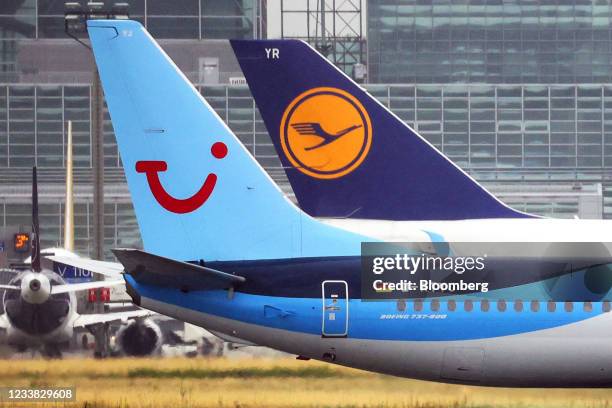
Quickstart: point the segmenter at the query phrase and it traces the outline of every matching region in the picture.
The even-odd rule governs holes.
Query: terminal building
[[[291,189],[227,40],[233,38],[300,37],[327,48],[329,57],[348,73],[356,76],[371,93],[501,199],[518,209],[551,217],[612,218],[612,7],[607,2],[578,0],[563,2],[508,0],[421,1],[404,0],[352,0],[341,10],[333,10],[338,2],[326,1],[325,9],[329,35],[321,41],[320,1],[309,0],[129,0],[131,17],[143,23],[257,159],[290,196]],[[62,242],[66,121],[73,122],[75,181],[75,247],[81,255],[93,254],[92,86],[94,66],[90,51],[64,33],[64,2],[52,0],[8,0],[0,3],[0,227],[30,224],[30,190],[31,166],[39,166],[42,247],[54,246]],[[142,246],[108,114],[104,124],[104,246],[106,258],[111,259],[110,248]],[[360,17],[351,37],[331,23],[340,12]],[[302,23],[306,35],[294,31]]]

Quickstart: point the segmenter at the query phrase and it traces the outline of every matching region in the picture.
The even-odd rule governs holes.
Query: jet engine
[[[160,349],[163,338],[161,330],[159,326],[149,318],[142,320],[134,320],[121,327],[117,333],[116,340],[117,345],[122,353],[129,356],[145,356],[157,353]]]

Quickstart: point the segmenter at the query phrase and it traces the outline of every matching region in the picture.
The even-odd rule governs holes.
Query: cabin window
[[[456,310],[456,301],[454,300],[449,300],[447,303],[447,309],[452,312]]]
[[[584,302],[583,305],[583,311],[585,312],[589,312],[589,313],[593,311],[593,307],[592,302]]]
[[[464,303],[464,310],[468,312],[471,312],[473,309],[473,301],[471,300],[465,300]]]
[[[481,311],[486,312],[488,312],[490,308],[490,304],[488,300],[482,300],[480,303]]]
[[[540,308],[540,302],[535,300],[532,300],[530,306],[531,311],[534,312],[539,312]]]
[[[439,311],[440,307],[440,301],[436,299],[434,300],[432,300],[430,305],[431,309],[431,311],[435,311],[435,312]]]
[[[514,303],[514,310],[517,312],[522,312],[523,310],[523,302],[520,300],[516,300]]]
[[[611,311],[611,306],[610,301],[606,300],[602,303],[602,311],[606,313]]]
[[[417,312],[419,312],[423,310],[423,301],[419,299],[414,301],[414,310]]]
[[[556,303],[553,301],[548,301],[547,304],[547,311],[550,312],[555,312],[556,308]]]
[[[402,299],[401,299],[397,301],[397,310],[401,312],[404,312],[406,309],[406,301]]]
[[[564,304],[564,310],[567,312],[572,312],[573,310],[573,302],[568,302],[567,300]]]
[[[507,305],[505,300],[499,300],[497,303],[497,307],[498,311],[502,312],[506,311]]]

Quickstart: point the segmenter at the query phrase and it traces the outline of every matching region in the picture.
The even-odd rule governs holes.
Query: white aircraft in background
[[[31,246],[32,250],[30,268],[25,270],[14,270],[15,275],[8,284],[0,285],[0,289],[4,289],[3,305],[5,313],[0,316],[0,327],[6,330],[8,344],[23,350],[33,347],[41,347],[44,355],[51,357],[61,357],[60,346],[71,340],[75,328],[85,328],[93,325],[148,316],[152,313],[143,309],[114,313],[78,314],[75,292],[86,290],[111,287],[126,284],[119,274],[107,274],[108,280],[93,281],[78,283],[67,283],[58,273],[41,267],[41,254],[39,240],[38,201],[36,167],[33,171],[32,200],[32,227]]]
[[[68,282],[63,272],[67,270],[67,264],[59,264],[60,268],[50,267],[42,260],[57,257],[62,259],[85,260],[74,253],[74,227],[71,126],[69,121],[68,128],[68,144],[66,166],[66,188],[64,246],[40,250],[38,216],[38,202],[36,168],[33,175],[32,218],[33,233],[30,238],[31,242],[32,255],[24,261],[25,268],[4,270],[14,275],[7,284],[0,285],[0,289],[4,294],[1,299],[4,312],[0,317],[0,328],[5,330],[7,343],[22,351],[31,348],[40,348],[43,354],[50,357],[61,357],[61,345],[71,340],[75,328],[91,328],[101,324],[113,322],[129,322],[120,329],[117,336],[120,349],[126,354],[149,354],[160,348],[162,336],[159,327],[153,322],[145,318],[155,313],[141,309],[125,310],[115,313],[79,314],[77,310],[78,299],[75,292],[93,290],[117,288],[125,285],[121,274],[123,267],[113,267],[113,263],[88,260],[88,262],[107,266],[101,271],[84,270],[86,277],[95,274],[102,275],[105,280]]]

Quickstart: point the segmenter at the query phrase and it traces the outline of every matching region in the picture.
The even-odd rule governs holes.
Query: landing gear
[[[323,360],[330,361],[330,362],[334,362],[336,359],[336,354],[334,353],[327,352],[323,354]]]
[[[110,356],[110,347],[109,324],[107,323],[95,324],[97,325],[88,326],[88,330],[94,335],[95,343],[94,358],[106,358]]]
[[[62,357],[62,353],[58,344],[45,344],[42,349],[41,353],[45,358],[54,359],[61,359]]]

